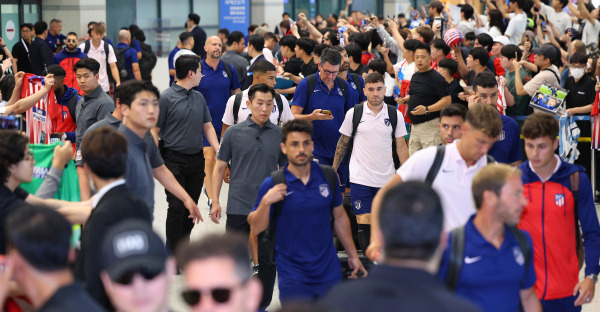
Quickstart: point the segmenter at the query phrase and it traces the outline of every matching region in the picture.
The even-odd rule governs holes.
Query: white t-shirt
[[[507,27],[504,34],[508,37],[511,43],[518,46],[520,42],[523,33],[525,32],[527,24],[527,16],[524,12],[517,15],[512,13]]]
[[[173,60],[173,66],[175,69],[175,62],[180,56],[185,55],[196,55],[193,51],[183,48],[185,49],[181,49],[174,55]]]
[[[487,157],[483,156],[472,167],[467,167],[466,163],[460,154],[456,144],[461,140],[456,140],[451,144],[446,145],[444,159],[435,179],[433,180],[432,187],[438,194],[441,200],[445,218],[444,229],[448,231],[456,227],[464,225],[472,214],[476,211],[471,188],[473,178],[477,171],[487,165]],[[437,146],[433,146],[416,152],[396,171],[403,181],[415,180],[420,181],[424,181],[433,163],[437,150]]]
[[[391,135],[392,127],[390,123],[387,107],[384,105],[377,115],[369,108],[366,102],[363,105],[363,114],[357,129],[349,165],[350,175],[350,181],[357,184],[379,188],[385,185],[394,175],[395,169],[392,155],[392,140]],[[339,131],[342,134],[351,137],[353,128],[352,122],[354,114],[354,107],[347,112]],[[396,129],[394,134],[395,138],[403,137],[407,134],[403,114],[396,109],[397,121]]]
[[[474,21],[468,20],[470,21],[460,21],[460,23],[458,25],[458,29],[464,34],[468,33],[469,32],[474,32],[475,30],[476,23]]]
[[[108,92],[109,90],[109,82],[106,65],[106,52],[104,49],[104,42],[102,39],[97,49],[94,46],[90,40],[90,49],[87,53],[88,57],[92,58],[99,62],[100,66],[99,75],[99,83],[102,87],[103,91]],[[109,48],[108,59],[108,64],[116,63],[117,61],[113,48],[109,43],[108,48]],[[81,43],[79,47],[83,53],[85,49],[85,43]]]
[[[237,122],[239,123],[246,120],[249,115],[251,115],[251,110],[247,105],[248,97],[248,93],[249,89],[245,89],[247,90],[242,91],[242,97],[238,114],[238,118]],[[234,124],[233,107],[236,95],[232,95],[228,100],[226,106],[224,114],[222,120],[223,123],[230,126]],[[280,95],[282,100],[283,110],[281,116],[281,120],[282,124],[294,119],[288,100],[282,95]],[[276,101],[274,99],[274,107],[271,114],[270,119],[271,123],[277,124],[277,120],[279,116],[279,113]]]
[[[593,43],[597,43],[598,42],[598,38],[600,31],[600,21],[596,20],[594,20],[594,26],[589,20],[585,20],[585,25],[583,29],[582,38],[582,40],[586,46]]]
[[[540,10],[540,13],[544,14],[547,18],[557,29],[563,35],[567,29],[571,27],[572,23],[568,13],[564,12],[557,13],[552,7],[542,3]]]
[[[409,63],[408,63],[406,59],[401,62],[396,63],[393,67],[395,73],[398,73],[398,71],[401,67],[401,72],[403,76],[402,80],[406,80],[410,81],[412,77],[416,70],[415,69],[415,62]]]
[[[489,29],[488,34],[493,38],[495,38],[499,36],[502,36],[501,30],[497,28],[499,27],[493,26],[490,28]]]
[[[394,90],[396,86],[396,84],[394,78],[392,78],[390,74],[386,72],[384,76],[384,84],[386,88],[386,91],[385,96],[391,97],[392,95],[393,97]]]

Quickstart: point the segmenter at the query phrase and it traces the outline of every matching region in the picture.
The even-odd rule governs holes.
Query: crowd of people
[[[190,13],[168,60],[170,85],[161,93],[152,82],[156,58],[137,25],[120,29],[116,46],[105,36],[106,24],[90,21],[85,37],[73,32],[63,35],[61,20],[20,25],[21,38],[10,51],[1,39],[0,115],[21,117],[18,129],[0,129],[0,300],[9,311],[169,311],[169,287],[175,274],[183,275],[182,299],[195,311],[263,311],[271,304],[276,277],[283,311],[363,311],[367,310],[446,311],[578,311],[593,300],[600,266],[600,229],[590,175],[578,162],[577,139],[600,129],[572,119],[573,115],[598,115],[600,10],[587,1],[488,0],[475,7],[468,2],[455,6],[435,0],[420,9],[385,17],[352,10],[350,0],[338,15],[308,17],[301,12],[294,21],[287,12],[272,32],[269,25],[251,25],[246,33],[220,28],[216,36],[207,36],[196,13]],[[155,180],[164,187],[166,202],[165,243],[152,229],[155,212]],[[190,241],[192,229],[203,222],[220,223],[225,216],[225,232]],[[229,184],[226,206],[220,201],[223,183]],[[39,146],[51,145],[43,165]],[[202,215],[198,206],[207,206],[210,214]],[[204,192],[208,202],[198,202]]]

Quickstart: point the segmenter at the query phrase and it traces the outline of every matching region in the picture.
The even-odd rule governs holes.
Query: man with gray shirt
[[[86,200],[90,198],[90,189],[88,176],[82,167],[81,144],[84,135],[88,127],[100,120],[111,114],[114,109],[114,104],[112,98],[107,94],[103,90],[99,83],[99,76],[100,64],[95,59],[89,58],[82,58],[74,66],[75,75],[79,86],[84,95],[78,102],[76,108],[76,155],[75,160],[78,167],[77,168],[81,196],[81,200]]]
[[[227,39],[227,50],[221,58],[221,60],[233,66],[237,72],[240,83],[244,80],[247,75],[247,70],[250,64],[248,60],[241,55],[245,49],[245,38],[243,33],[239,31],[233,31]]]
[[[183,55],[176,60],[175,65],[177,82],[161,94],[159,102],[160,113],[156,127],[151,131],[156,140],[161,139],[161,153],[166,165],[196,204],[201,192],[204,176],[203,133],[212,147],[217,154],[219,148],[219,144],[206,101],[200,92],[195,90],[202,78],[201,59],[194,55]],[[175,194],[165,190],[167,197],[168,206],[166,225],[166,245],[172,252],[181,241],[189,241],[189,236],[194,225],[192,217],[181,201]]]

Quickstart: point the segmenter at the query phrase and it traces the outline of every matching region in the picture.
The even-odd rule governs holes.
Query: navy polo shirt
[[[179,47],[175,46],[175,47],[170,53],[168,57],[168,62],[169,70],[175,70],[174,64],[173,60],[175,55],[180,49]],[[169,86],[171,86],[172,85],[174,80],[174,76],[169,75]]]
[[[465,255],[458,281],[456,294],[473,302],[487,312],[504,311],[519,311],[520,290],[532,288],[536,280],[535,272],[532,258],[527,269],[525,265],[526,260],[520,248],[517,239],[505,225],[505,238],[499,249],[487,241],[473,224],[474,214],[465,225]],[[452,241],[450,235],[448,245],[444,253],[439,271],[439,275],[444,281],[446,278]],[[522,231],[525,235],[529,243],[533,246],[531,238],[527,232]],[[533,258],[533,248],[531,253]]]
[[[132,65],[134,63],[139,63],[139,61],[136,50],[132,48],[128,45],[125,43],[120,42],[117,46],[116,48],[119,49],[129,48],[124,52],[125,60],[125,67],[129,74],[129,79],[135,79],[133,74]]]
[[[492,156],[498,162],[508,164],[521,160],[522,160],[522,156],[520,138],[520,131],[517,122],[513,119],[504,115],[500,114],[503,125],[502,131],[498,139],[492,146],[488,152],[488,155]]]
[[[359,76],[360,83],[354,81],[352,75],[351,76],[349,72],[347,78],[347,83],[352,87],[349,89],[349,96],[351,96],[351,103],[353,103],[353,105],[366,101],[366,97],[363,90],[364,86],[364,82],[363,78]]]
[[[315,283],[336,280],[341,280],[341,267],[332,239],[333,235],[330,220],[332,212],[332,201],[335,208],[343,203],[340,187],[334,193],[330,188],[324,173],[319,164],[314,161],[310,163],[311,172],[309,180],[306,185],[289,171],[286,163],[284,170],[287,187],[287,194],[283,202],[281,212],[276,221],[275,258],[278,274],[282,278]],[[256,210],[264,195],[274,186],[272,177],[268,177],[262,183],[259,190],[256,204],[252,210]],[[271,209],[271,219],[273,215],[273,209]]]
[[[352,96],[348,95],[345,99],[336,79],[334,82],[334,86],[330,91],[322,81],[318,71],[315,75],[316,79],[315,89],[308,100],[307,98],[308,82],[306,78],[301,80],[297,86],[293,97],[292,104],[303,108],[302,114],[310,114],[316,109],[321,109],[330,110],[334,118],[331,120],[316,120],[312,122],[314,128],[313,133],[314,149],[313,154],[317,156],[332,158],[335,156],[335,151],[340,135],[339,130],[345,117],[346,112],[356,104],[352,102]],[[346,81],[348,94],[352,88]]]
[[[235,68],[230,63],[231,72],[234,77],[229,77],[224,68],[223,62],[219,59],[219,64],[215,70],[205,62],[205,58],[202,61],[202,71],[203,77],[197,89],[197,90],[201,92],[207,102],[210,113],[212,119],[212,123],[214,127],[218,137],[220,137],[222,126],[222,120],[225,110],[227,102],[231,95],[231,90],[239,89],[240,85]]]

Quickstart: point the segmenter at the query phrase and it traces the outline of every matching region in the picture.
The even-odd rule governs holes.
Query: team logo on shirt
[[[384,124],[389,127],[391,124],[391,122],[389,118],[385,118],[384,120]]]
[[[562,207],[565,203],[565,198],[564,194],[560,193],[561,194],[555,194],[555,203],[558,207]]]
[[[513,246],[513,252],[515,259],[516,263],[520,266],[523,266],[525,262],[525,259],[523,254],[519,246],[515,246],[514,248]]]
[[[343,93],[341,89],[339,87],[338,90],[338,94],[341,96],[343,96]]]
[[[66,120],[68,113],[66,111],[62,113],[63,117],[63,122],[65,118]]]
[[[357,88],[354,82],[352,82],[350,83],[353,89],[357,89]]]
[[[505,139],[505,131],[503,130],[500,135],[499,134],[498,140],[501,141]]]
[[[354,205],[356,210],[360,210],[362,208],[362,204],[360,200],[356,200],[354,203]]]
[[[277,109],[277,107],[275,104],[272,110],[272,113],[275,113]]]
[[[228,78],[228,76],[226,72],[224,70],[223,72],[223,77]]]
[[[328,197],[330,193],[329,188],[327,184],[321,184],[319,187],[319,189],[321,196],[326,197]]]

